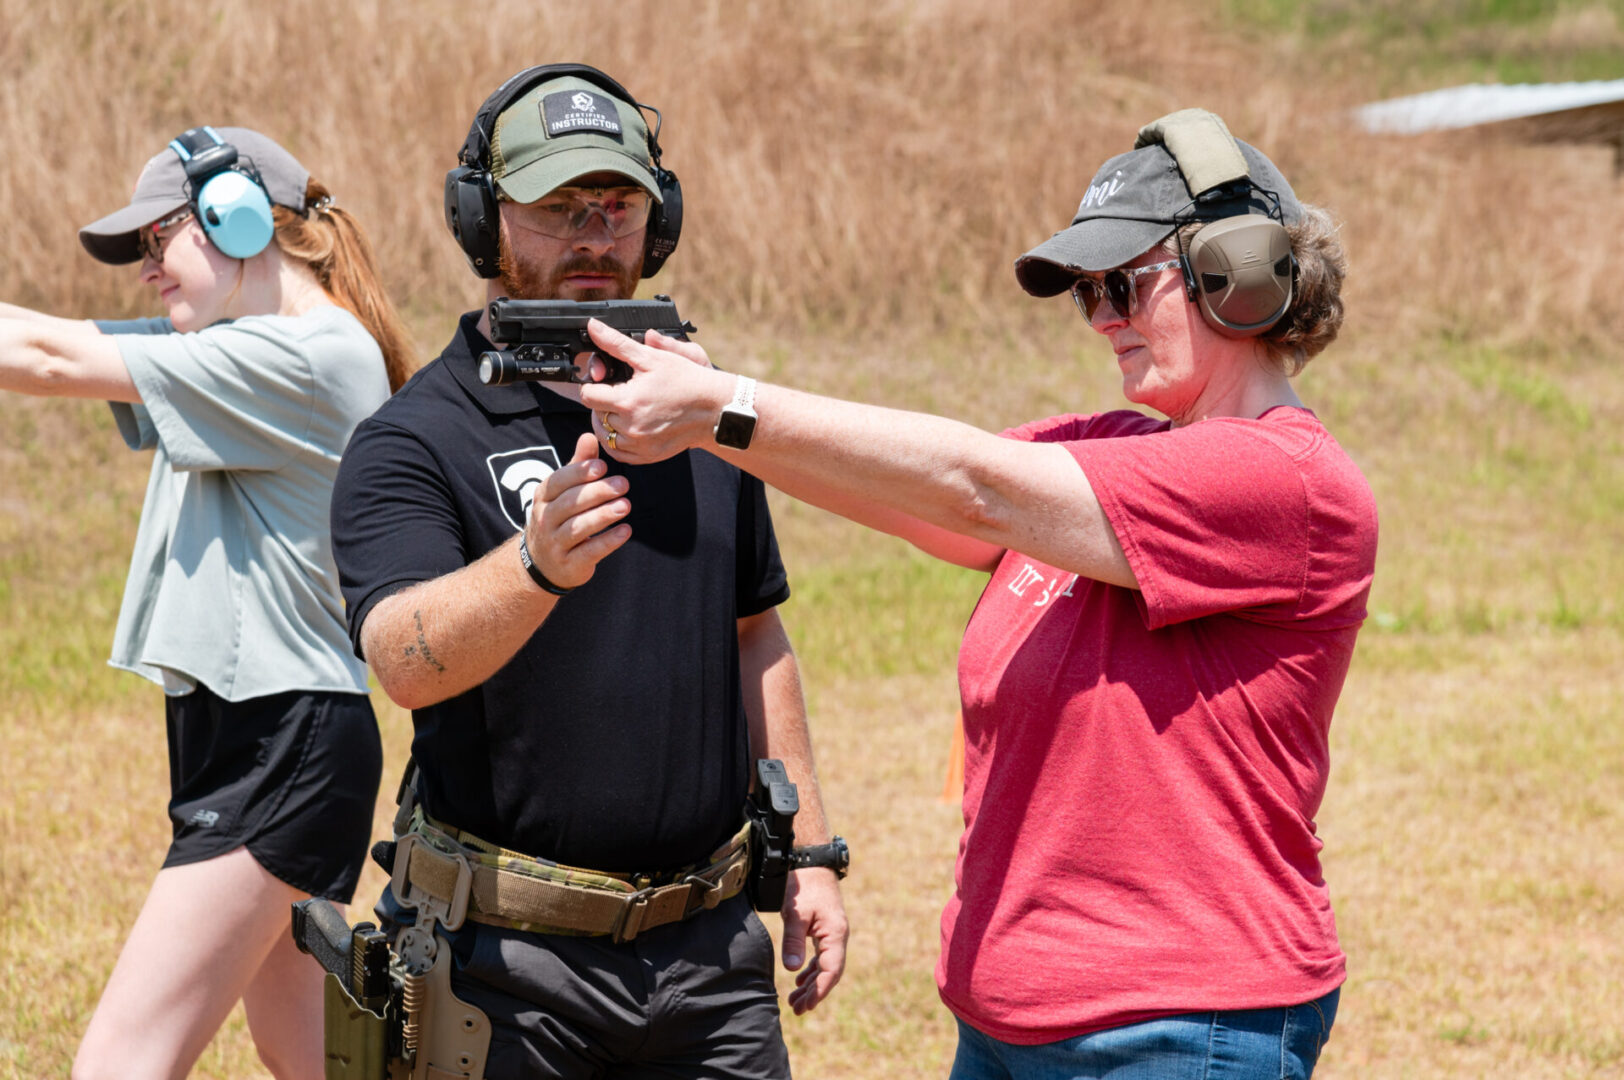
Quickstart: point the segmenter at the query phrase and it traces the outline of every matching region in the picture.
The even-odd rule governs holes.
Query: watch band
[[[834,871],[838,879],[844,879],[848,872],[850,861],[849,847],[841,835],[833,835],[829,844],[793,848],[790,856],[791,868],[796,869],[812,867],[828,868]]]
[[[744,411],[753,412],[753,403],[755,394],[756,380],[747,376],[740,375],[736,377],[734,395],[728,407]]]
[[[563,596],[573,591],[575,587],[565,587],[559,586],[549,580],[534,562],[528,550],[526,537],[521,534],[521,541],[519,549],[519,554],[521,562],[531,579],[541,588],[547,592],[557,596]]]

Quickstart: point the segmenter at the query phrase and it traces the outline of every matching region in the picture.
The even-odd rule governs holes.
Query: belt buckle
[[[622,944],[635,938],[641,926],[642,918],[650,899],[657,890],[654,886],[647,886],[626,897],[626,902],[617,916],[610,932],[611,939],[616,944]]]
[[[679,884],[689,885],[691,889],[698,891],[699,906],[706,910],[713,910],[721,901],[724,888],[722,881],[711,882],[698,874],[691,873],[682,878]],[[691,913],[696,909],[690,900],[687,911]]]

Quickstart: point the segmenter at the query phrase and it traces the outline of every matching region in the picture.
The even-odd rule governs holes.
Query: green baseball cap
[[[494,124],[489,157],[490,174],[502,193],[516,202],[530,203],[579,177],[598,172],[612,172],[626,177],[660,200],[645,120],[635,104],[611,96],[600,86],[572,75],[548,81],[532,88],[501,113]]]

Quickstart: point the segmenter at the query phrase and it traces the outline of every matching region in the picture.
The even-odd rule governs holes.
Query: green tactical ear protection
[[[1192,196],[1191,206],[1177,217],[1176,233],[1187,298],[1197,304],[1205,321],[1222,335],[1236,339],[1261,335],[1277,324],[1291,307],[1298,270],[1277,194],[1254,184],[1240,147],[1220,117],[1204,110],[1187,109],[1159,119],[1141,130],[1134,148],[1160,143],[1174,159]],[[1194,222],[1207,222],[1192,238],[1187,251],[1177,227]]]
[[[211,127],[205,126],[186,130],[168,144],[180,159],[185,173],[187,198],[207,238],[219,251],[233,258],[248,259],[264,250],[275,232],[270,198],[257,169]]]

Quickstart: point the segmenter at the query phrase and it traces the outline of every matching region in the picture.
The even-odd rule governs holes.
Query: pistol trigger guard
[[[584,375],[580,369],[573,366],[573,356],[572,365],[569,381],[577,385],[591,385],[593,382],[588,375]],[[588,358],[586,366],[589,372],[592,358],[601,356],[596,350],[591,350],[586,354]],[[607,369],[607,360],[605,364]]]

